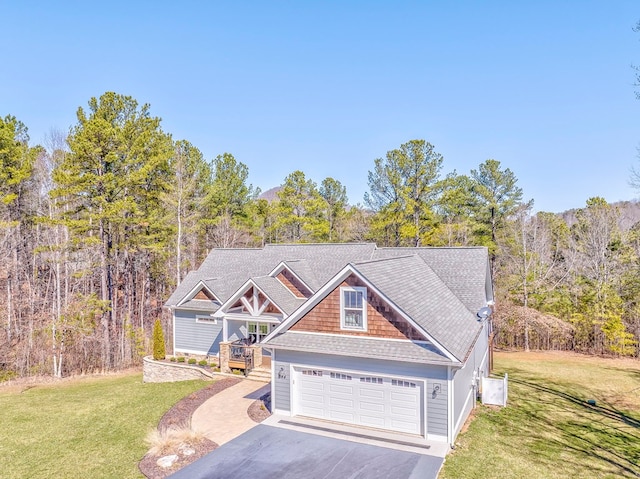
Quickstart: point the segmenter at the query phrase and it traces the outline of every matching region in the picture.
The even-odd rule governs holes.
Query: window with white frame
[[[248,322],[247,327],[249,339],[250,337],[252,343],[257,343],[261,341],[264,337],[268,335],[270,327],[269,329],[269,323]]]
[[[366,301],[366,288],[362,287],[340,287],[341,307],[341,329],[366,330],[367,328]]]
[[[206,315],[197,315],[196,318],[196,322],[198,323],[213,324],[218,324],[218,322],[217,318],[215,318],[209,315],[205,316]]]

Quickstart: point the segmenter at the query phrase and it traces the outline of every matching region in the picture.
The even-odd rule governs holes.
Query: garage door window
[[[302,374],[304,375],[311,376],[323,376],[323,371],[321,370],[302,370]]]
[[[383,382],[383,378],[377,377],[360,377],[360,382],[365,383],[378,384],[382,384]]]
[[[351,380],[352,380],[352,376],[344,374],[331,372],[330,375],[332,379]]]
[[[362,287],[343,287],[340,289],[341,295],[341,329],[367,330],[366,304],[366,288]]]
[[[410,382],[409,381],[397,380],[393,379],[392,382],[392,386],[406,387],[409,388],[416,388],[416,383]]]

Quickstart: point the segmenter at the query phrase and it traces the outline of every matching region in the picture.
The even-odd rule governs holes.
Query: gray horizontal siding
[[[273,378],[274,384],[274,394],[273,409],[276,409],[280,411],[291,411],[290,396],[290,386],[291,382],[290,373],[290,363],[278,360],[274,362]]]
[[[246,324],[244,321],[228,320],[228,340],[231,341],[236,341],[236,340],[248,337],[248,332]]]
[[[427,433],[436,435],[447,436],[448,430],[447,426],[448,422],[448,383],[446,379],[442,380],[437,380],[429,379],[427,382]],[[440,388],[440,392],[434,392],[437,384]]]
[[[219,354],[219,343],[222,339],[222,320],[217,323],[200,323],[195,321],[198,314],[207,315],[207,312],[200,313],[193,311],[179,310],[175,310],[174,315],[175,320],[174,337],[176,351],[194,351],[203,354]]]

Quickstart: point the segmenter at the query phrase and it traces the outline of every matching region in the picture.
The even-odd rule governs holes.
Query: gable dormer
[[[286,262],[282,262],[268,275],[277,278],[295,297],[308,299],[313,295],[314,291],[297,275],[291,269]]]
[[[222,303],[208,285],[201,279],[177,305],[177,307],[184,307],[188,309],[192,309],[200,307],[205,310],[216,310],[220,307]]]

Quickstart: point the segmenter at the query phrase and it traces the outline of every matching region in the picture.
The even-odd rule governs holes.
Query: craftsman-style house
[[[200,268],[188,275],[165,304],[173,314],[173,352],[224,356],[226,362],[230,346],[240,341],[261,349],[259,361],[271,367],[272,411],[286,416],[305,416],[413,435],[452,444],[474,403],[481,377],[488,375],[490,321],[486,318],[494,299],[486,248],[378,248],[373,244],[301,244],[297,245],[269,245],[259,249],[213,249]]]

